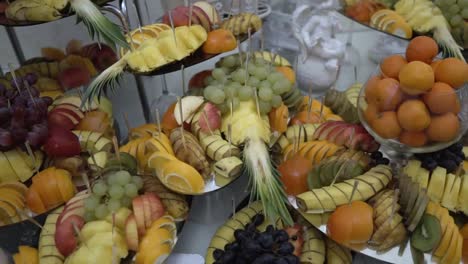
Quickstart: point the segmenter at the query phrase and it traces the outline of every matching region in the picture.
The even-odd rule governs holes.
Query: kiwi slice
[[[420,222],[420,223],[412,234],[411,239],[411,245],[415,248],[423,252],[430,252],[433,248],[437,246],[442,236],[441,226],[439,220],[434,216],[428,214],[424,214]]]

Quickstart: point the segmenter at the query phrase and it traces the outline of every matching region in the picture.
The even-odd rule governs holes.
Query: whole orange
[[[406,51],[406,58],[408,62],[417,61],[421,61],[430,64],[437,55],[439,51],[437,43],[431,38],[426,36],[419,36],[410,41]]]
[[[399,139],[400,142],[409,146],[414,147],[421,147],[425,145],[428,141],[428,139],[425,133],[426,132],[420,131],[422,132],[417,132],[403,131],[400,136]]]
[[[453,87],[451,88],[458,89],[464,84],[468,82],[468,65],[464,62],[456,58],[448,58],[441,61],[436,68],[435,74],[435,78],[437,82],[443,82],[448,84]]]
[[[390,78],[386,78],[379,81],[375,93],[375,102],[378,107],[379,111],[391,111],[395,110],[402,101],[403,95],[399,87],[399,82],[394,79]]]
[[[365,96],[367,102],[374,102],[376,97],[375,93],[377,89],[377,85],[378,83],[382,78],[379,76],[372,76],[368,81],[366,84]]]
[[[428,136],[429,140],[439,142],[447,142],[452,140],[456,138],[460,131],[460,122],[458,118],[455,114],[449,112],[444,114],[432,116],[430,124],[426,131]]]
[[[430,64],[434,72],[435,73],[438,66],[442,61],[443,60],[436,60],[434,61]]]
[[[327,223],[327,231],[331,238],[337,242],[349,246],[358,245],[367,242],[371,237],[373,233],[373,208],[365,202],[359,201],[353,201],[352,203],[339,206],[330,216]]]
[[[370,124],[378,117],[379,113],[378,108],[374,103],[369,103],[371,104],[368,104],[366,109],[365,109],[363,113],[364,115],[365,120]]]
[[[399,74],[400,85],[402,90],[406,93],[410,95],[418,95],[426,92],[432,88],[434,84],[434,73],[431,66],[425,63],[418,61],[413,61],[404,66],[401,70]]]
[[[429,112],[425,104],[421,100],[414,99],[408,100],[402,103],[398,109],[397,114],[399,123],[403,129],[408,131],[415,132],[423,131],[430,125],[431,121],[431,117]]]
[[[407,64],[406,60],[403,56],[399,55],[392,55],[390,56],[385,58],[380,65],[380,68],[383,75],[388,78],[398,79],[399,77],[399,73],[402,67]]]
[[[208,33],[207,38],[205,42],[202,47],[203,52],[209,54],[217,54],[233,50],[237,47],[237,41],[232,32],[228,30],[224,29],[216,29]]]
[[[387,139],[398,138],[400,135],[402,130],[400,125],[398,121],[396,112],[392,111],[386,111],[388,112],[383,112],[378,115],[376,119],[372,121],[371,126],[376,133],[383,138]]]
[[[451,112],[457,114],[459,113],[460,109],[460,102],[456,94],[454,89],[448,85],[444,83],[440,82],[436,82],[433,87],[428,93],[424,94],[423,99],[425,103],[431,112],[435,114],[442,114],[447,112]]]

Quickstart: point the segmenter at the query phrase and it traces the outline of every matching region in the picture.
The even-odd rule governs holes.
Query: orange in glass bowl
[[[406,63],[402,60],[392,68],[387,62],[384,68],[379,65],[361,90],[358,102],[358,114],[362,124],[366,129],[380,144],[397,152],[404,153],[422,153],[438,151],[447,147],[458,141],[468,131],[468,66],[465,62],[452,58],[440,60],[436,59],[432,62],[437,68],[420,61],[413,61]],[[396,54],[394,56],[405,56]]]

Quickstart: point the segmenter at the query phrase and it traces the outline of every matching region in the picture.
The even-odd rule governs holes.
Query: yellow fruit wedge
[[[454,263],[452,264],[460,263],[459,261],[457,262],[452,261],[454,260],[457,254],[458,248],[459,250],[458,243],[459,245],[460,236],[461,236],[459,232],[454,232],[451,239],[450,244],[447,250],[441,259],[440,263],[445,263],[449,264]]]
[[[158,40],[156,39],[152,39],[147,41],[139,48],[140,53],[143,57],[146,65],[149,69],[154,69],[159,67],[168,63],[168,62],[165,57],[158,48]]]
[[[18,181],[21,178],[19,178],[8,160],[5,155],[4,152],[0,152],[0,169],[1,167],[0,174],[0,182]]]
[[[38,257],[38,250],[35,248],[28,246],[23,246],[23,245],[18,247],[19,251],[19,253],[25,261],[21,263],[29,263],[34,264],[39,262]]]
[[[199,194],[204,192],[205,184],[203,178],[196,169],[189,165],[181,161],[173,161],[166,164],[163,167],[162,175],[158,174],[158,178],[170,189],[176,192],[183,194]]]
[[[32,168],[30,168],[21,155],[15,149],[12,150],[4,152],[3,153],[10,163],[17,176],[20,178],[20,181],[24,182],[28,180],[32,176],[34,172]]]
[[[176,157],[167,153],[158,151],[158,152],[153,153],[148,159],[148,165],[149,169],[154,169],[157,175],[161,174],[165,164],[166,164],[173,161],[177,161]]]
[[[416,179],[418,172],[421,167],[421,161],[417,160],[409,160],[407,165],[405,166],[404,171],[413,181],[416,181]]]
[[[453,193],[457,198],[458,196],[458,191],[460,190],[456,190],[454,193],[453,186],[455,182],[455,181],[458,177],[451,173],[448,173],[446,177],[445,187],[441,201],[441,205],[450,210],[454,210],[456,204],[452,207],[450,207],[451,203],[452,195]]]
[[[466,161],[463,161],[463,170],[466,172],[464,173],[468,173],[468,161],[464,160]]]
[[[430,174],[428,170],[424,168],[420,168],[418,172],[417,181],[419,183],[420,189],[426,189],[428,188],[429,180],[429,174]]]
[[[190,54],[190,53],[183,43],[180,39],[175,40],[172,34],[172,30],[166,30],[161,33],[162,35],[165,31],[170,33],[165,36],[158,39],[158,47],[161,53],[165,55],[165,56],[168,61],[181,60]]]
[[[7,188],[1,188],[0,191],[0,200],[3,201],[7,202],[17,207],[18,208],[23,208],[24,206],[24,196],[19,192],[13,189]]]
[[[444,196],[442,201],[442,205],[452,211],[455,211],[458,203],[458,199],[462,180],[462,178],[458,176],[451,174],[448,175],[453,175],[455,179],[450,190],[449,190],[444,193]]]
[[[466,175],[461,176],[461,185],[458,199],[457,206],[457,210],[461,211],[466,215],[468,215],[468,174],[464,174]]]
[[[143,55],[140,51],[141,50],[135,50],[125,55],[125,57],[126,61],[131,69],[132,69],[139,72],[146,72],[150,71],[145,61],[145,59]]]
[[[28,189],[27,186],[20,182],[16,181],[13,181],[9,182],[5,182],[0,184],[0,189],[7,188],[13,189],[17,191],[23,195],[23,197],[26,193]]]
[[[195,51],[201,45],[200,42],[194,34],[190,31],[188,27],[177,27],[175,30],[178,41],[180,39],[188,49],[190,53],[191,52]]]
[[[191,25],[189,28],[190,32],[195,35],[195,36],[199,41],[200,44],[198,45],[202,45],[207,39],[208,35],[206,31],[202,26],[198,25]]]
[[[3,223],[9,224],[14,223],[20,221],[20,219],[18,215],[17,208],[16,208],[11,204],[4,201],[0,201],[0,221],[5,222]]]
[[[154,138],[149,138],[145,143],[147,150],[147,152],[151,153],[152,152],[163,152],[171,155],[175,155],[174,154],[172,147],[166,143],[162,143],[165,141],[163,140],[158,140]]]
[[[443,257],[443,256],[448,249],[450,245],[452,238],[452,236],[456,233],[458,233],[458,229],[453,223],[448,226],[447,225],[447,229],[444,233],[439,244],[435,250],[433,254],[433,256],[440,258]]]
[[[427,192],[428,195],[433,202],[440,203],[440,202],[442,198],[445,187],[445,181],[447,173],[446,169],[441,167],[438,167],[432,172]]]

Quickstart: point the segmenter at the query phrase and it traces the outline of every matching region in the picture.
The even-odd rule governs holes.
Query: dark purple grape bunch
[[[48,134],[47,119],[48,108],[53,102],[52,98],[48,97],[40,97],[40,92],[34,87],[29,85],[36,83],[38,77],[34,74],[28,74],[21,78],[17,78],[12,89],[6,89],[4,85],[0,85],[0,151],[8,151],[18,146],[24,149],[26,141],[32,149],[38,149],[45,143]],[[25,81],[29,84],[28,87],[20,84]],[[18,82],[19,90],[16,85]]]
[[[371,166],[384,165],[389,165],[390,161],[389,159],[383,156],[383,153],[379,151],[374,151],[376,152],[372,152],[370,158],[371,156]]]
[[[437,166],[442,167],[446,169],[448,173],[453,173],[457,171],[459,167],[466,158],[463,151],[463,144],[460,142],[458,142],[445,149],[436,152],[419,154],[415,154],[415,158],[421,161],[422,165],[421,166],[429,171],[433,171]]]
[[[37,83],[38,79],[38,78],[37,74],[33,73],[27,73],[25,76],[21,77],[18,76],[10,81],[10,85],[12,86],[13,90],[17,90],[18,87],[22,90],[26,88],[25,86],[25,82],[31,87],[35,85]]]
[[[279,230],[270,225],[266,229],[263,233],[256,229],[264,222],[265,218],[263,214],[257,214],[247,226],[243,229],[236,229],[234,233],[235,241],[225,245],[224,250],[218,249],[214,250],[213,255],[216,264],[299,264],[299,258],[293,254],[295,248],[289,241],[289,236],[287,232],[281,229]]]

